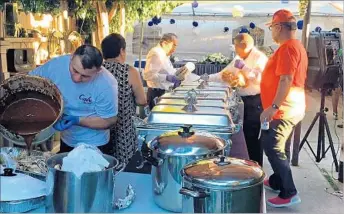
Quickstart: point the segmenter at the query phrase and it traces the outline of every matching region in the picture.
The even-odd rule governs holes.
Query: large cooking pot
[[[118,173],[124,169],[124,165],[119,165],[117,159],[111,156],[103,154],[103,156],[110,164],[105,170],[94,172],[86,172],[82,174],[81,178],[79,178],[72,172],[63,171],[54,167],[57,165],[62,165],[63,158],[69,154],[67,153],[62,153],[53,156],[47,160],[48,173],[46,181],[47,183],[46,212],[51,213],[103,213],[114,212],[115,194],[115,178]]]
[[[182,203],[182,211],[186,213],[259,213],[261,210],[261,202],[263,191],[263,181],[265,174],[259,165],[255,162],[246,160],[245,160],[220,156],[196,161],[185,166],[181,173],[183,180],[180,192],[183,196]]]
[[[57,113],[56,120],[49,126],[42,130],[36,133],[31,133],[36,135],[31,144],[35,145],[39,144],[49,139],[55,132],[54,128],[52,127],[55,122],[60,118],[63,113],[63,98],[59,90],[53,83],[46,79],[40,77],[24,75],[18,75],[5,80],[0,86],[0,117],[8,106],[14,102],[18,101],[18,100],[31,98],[34,99],[41,99],[42,96],[49,97],[50,100],[46,98],[44,101]],[[12,142],[17,145],[26,146],[25,142],[23,137],[18,135],[10,130],[6,129],[3,125],[0,124],[0,132],[6,140]]]
[[[185,165],[196,160],[223,154],[226,147],[229,147],[229,142],[207,132],[197,132],[190,130],[192,126],[184,126],[182,130],[167,132],[159,136],[152,140],[147,144],[143,143],[141,151],[145,160],[153,165],[151,173],[152,177],[153,197],[156,204],[164,209],[175,212],[182,212],[182,195],[178,194],[181,187],[182,178],[180,172]]]

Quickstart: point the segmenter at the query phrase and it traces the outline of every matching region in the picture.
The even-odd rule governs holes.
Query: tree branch
[[[109,16],[108,14],[109,18],[108,17],[109,21],[109,22],[113,19],[117,12],[118,6],[119,5],[118,2],[115,2],[112,7],[110,11],[109,12]]]

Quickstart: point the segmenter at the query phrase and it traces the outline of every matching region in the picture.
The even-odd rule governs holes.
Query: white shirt
[[[176,71],[167,55],[160,45],[156,46],[150,50],[146,58],[146,65],[143,72],[143,77],[146,82],[147,82],[147,86],[151,88],[157,88],[161,89],[168,90],[170,86],[173,86],[173,83],[171,83],[166,80],[166,76],[169,74],[171,75],[175,75]]]
[[[263,53],[254,47],[248,57],[244,60],[245,64],[245,66],[242,70],[243,72],[244,71],[248,78],[248,83],[247,81],[248,86],[245,88],[240,88],[238,92],[239,96],[244,96],[255,95],[260,94],[260,86],[261,74],[263,71],[268,60],[267,56]],[[242,59],[237,55],[231,62],[231,63],[224,68],[221,72],[215,74],[209,75],[209,81],[216,82],[223,82],[222,77],[222,73],[226,71],[233,72],[231,73],[236,73],[240,71],[240,69],[234,68],[234,64],[237,59]]]

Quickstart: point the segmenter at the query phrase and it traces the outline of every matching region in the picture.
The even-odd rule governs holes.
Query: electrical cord
[[[334,125],[335,134],[338,140],[338,144],[336,153],[336,157],[337,157],[340,150],[341,144],[341,140],[338,135],[337,130],[337,121],[339,120],[335,120]],[[334,172],[333,168],[334,164],[334,160],[333,159],[331,166],[331,176],[334,180],[338,180],[338,178],[335,178],[333,174]],[[343,118],[343,115],[342,116]]]
[[[334,126],[335,134],[338,140],[338,147],[336,153],[336,157],[337,157],[339,152],[341,148],[341,143],[342,145],[340,137],[338,136],[337,129],[337,125],[338,117],[336,121],[335,119]],[[343,85],[341,83],[343,80],[343,70],[340,66],[340,71],[341,71],[340,73],[341,77],[339,77],[339,85],[341,89],[343,89]],[[333,168],[334,164],[334,159],[331,165],[331,175],[334,180],[339,180],[335,178],[334,178],[333,174],[334,172]],[[343,110],[341,112],[341,118],[343,121]],[[343,106],[341,107],[343,108]],[[339,102],[338,103],[339,105]]]
[[[330,193],[329,188],[325,188],[325,190],[324,188],[325,192],[333,196],[337,197],[342,200],[343,200],[343,192],[339,191],[335,191],[331,192]]]
[[[335,134],[338,140],[338,147],[336,153],[336,157],[337,157],[341,147],[341,140],[337,132],[337,121],[339,120],[335,120],[334,125]],[[336,197],[341,198],[339,199],[343,200],[343,192],[341,191],[335,191],[331,192],[330,193],[329,188],[325,188],[325,192]],[[337,180],[338,182],[338,178],[335,178],[333,174],[334,172],[333,168],[334,164],[334,159],[331,165],[331,176],[333,180]],[[343,111],[341,111],[341,118],[343,121]],[[340,85],[341,89],[343,87],[341,83]],[[343,71],[342,68],[341,71]],[[343,73],[340,74],[343,75]],[[340,80],[343,81],[343,79]]]

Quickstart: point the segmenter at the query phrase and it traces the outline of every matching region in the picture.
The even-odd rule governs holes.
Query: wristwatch
[[[280,107],[275,104],[272,104],[272,108],[276,109],[277,111],[279,108]]]

